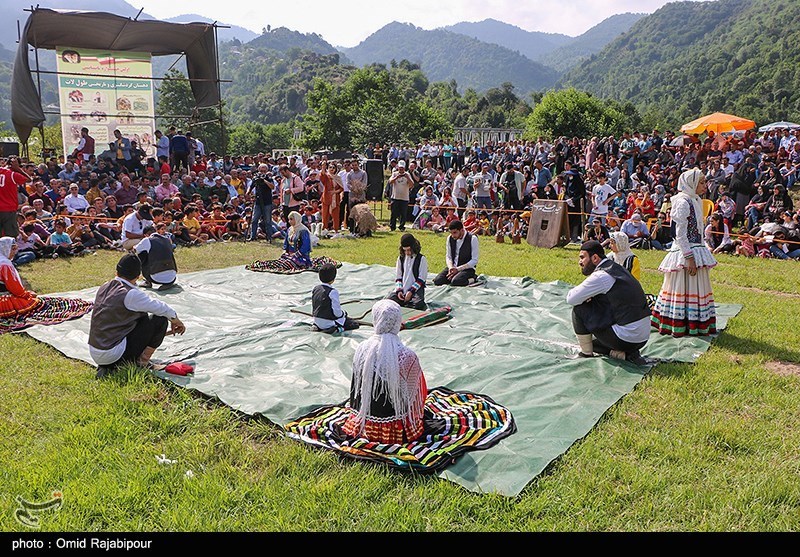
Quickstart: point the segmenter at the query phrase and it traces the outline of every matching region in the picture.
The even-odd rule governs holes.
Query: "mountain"
[[[593,27],[583,34],[570,40],[568,43],[545,54],[535,60],[561,71],[565,71],[575,66],[592,55],[598,53],[607,45],[617,38],[630,30],[632,26],[646,15],[638,13],[625,13],[610,17]]]
[[[320,54],[339,54],[338,50],[323,39],[319,34],[313,33],[306,34],[291,30],[285,27],[278,27],[265,32],[248,42],[246,45],[252,48],[265,48],[274,50],[285,53],[294,48],[311,51]]]
[[[388,64],[392,61],[405,59],[421,65],[422,70],[431,81],[445,81],[456,80],[461,89],[471,88],[481,92],[506,82],[512,82],[518,91],[525,93],[551,87],[558,78],[557,72],[506,48],[445,30],[427,31],[410,24],[393,22],[374,33],[354,48],[343,49],[345,53],[358,67],[374,63]]]
[[[516,51],[532,60],[537,60],[556,49],[564,46],[575,39],[566,35],[527,31],[513,25],[492,19],[487,19],[479,22],[463,22],[443,28],[446,30],[471,37],[487,43],[499,45],[511,50]]]
[[[680,125],[703,114],[719,111],[736,114],[762,123],[800,118],[800,3],[795,0],[719,0],[708,2],[673,2],[637,22],[628,33],[612,42],[598,54],[585,61],[564,77],[559,84],[587,90],[600,96],[633,102],[643,114],[646,122]]]
[[[259,36],[258,33],[242,27],[218,22],[219,25],[223,25],[230,28],[218,28],[218,41],[223,42],[234,40],[238,40],[242,42],[247,42]],[[194,22],[213,23],[214,20],[195,14],[186,14],[167,19],[164,21],[175,23],[189,23]]]

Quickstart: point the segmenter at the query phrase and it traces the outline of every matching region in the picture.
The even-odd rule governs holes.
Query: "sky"
[[[165,2],[161,0],[127,0],[132,4],[157,18],[167,18],[189,13],[193,13],[260,32],[264,26],[285,27],[306,33],[316,32],[334,46],[350,47],[354,46],[385,25],[393,21],[407,22],[426,29],[432,29],[464,21],[479,21],[490,18],[510,23],[528,31],[539,31],[578,36],[610,16],[628,12],[651,13],[666,4],[668,0],[455,0],[447,2],[432,0],[395,0],[388,2],[357,0],[293,0],[289,2],[259,2],[251,0],[201,0]]]

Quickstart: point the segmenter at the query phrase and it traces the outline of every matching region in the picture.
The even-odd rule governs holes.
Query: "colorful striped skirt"
[[[21,317],[0,319],[0,334],[24,329],[36,325],[50,325],[60,323],[81,317],[91,311],[93,303],[86,300],[55,297],[39,297],[40,304],[32,311]]]
[[[311,264],[310,266],[290,255],[285,255],[276,260],[272,260],[256,261],[246,266],[246,270],[261,272],[290,275],[307,271],[318,272],[321,267],[326,264],[331,264],[339,268],[342,264],[326,256],[311,259]]]
[[[696,275],[692,276],[684,269],[665,273],[662,289],[652,309],[652,325],[663,335],[671,335],[675,337],[712,335],[716,333],[716,318],[715,305],[708,267],[699,267]]]
[[[384,464],[396,470],[418,473],[431,473],[438,472],[452,463],[462,454],[468,451],[488,449],[516,431],[515,421],[509,410],[484,395],[462,392],[455,392],[442,387],[429,390],[425,403],[424,432],[415,441],[403,444],[381,444],[362,437],[349,437],[343,431],[343,426],[356,411],[345,405],[323,407],[288,424],[284,428],[290,438],[315,446],[335,451],[341,456]]]

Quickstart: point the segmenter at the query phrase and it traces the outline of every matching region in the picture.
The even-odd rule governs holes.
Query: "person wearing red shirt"
[[[17,218],[17,213],[19,206],[19,197],[18,195],[19,187],[29,181],[31,177],[20,167],[18,158],[14,157],[9,160],[8,166],[0,169],[0,237],[9,237],[16,238],[19,233]]]

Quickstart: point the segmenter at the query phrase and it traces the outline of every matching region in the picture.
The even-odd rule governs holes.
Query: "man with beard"
[[[580,285],[573,288],[568,292],[566,301],[573,307],[572,317],[573,325],[580,347],[579,357],[591,357],[596,353],[607,355],[615,359],[626,360],[637,365],[648,365],[639,352],[649,339],[651,314],[644,291],[638,281],[624,267],[606,258],[600,242],[592,240],[581,245],[579,263],[583,275],[587,277]]]

